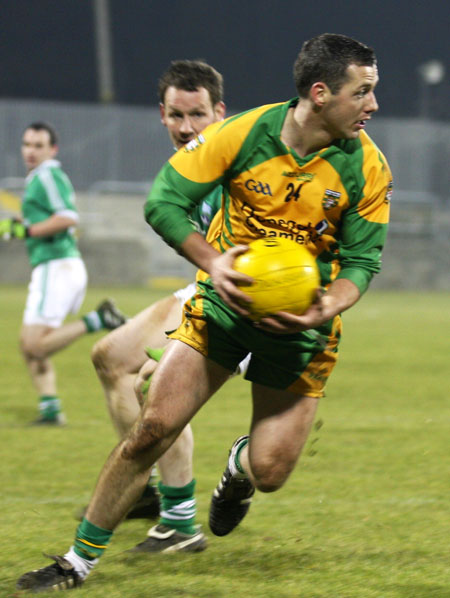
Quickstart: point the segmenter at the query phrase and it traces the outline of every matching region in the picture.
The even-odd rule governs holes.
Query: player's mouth
[[[356,127],[359,131],[360,130],[364,129],[366,126],[366,124],[369,119],[362,119],[358,121],[357,120]]]
[[[182,145],[184,145],[188,143],[193,140],[195,136],[193,135],[187,135],[189,136],[180,137],[179,140]]]

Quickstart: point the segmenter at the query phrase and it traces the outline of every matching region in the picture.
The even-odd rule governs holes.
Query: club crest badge
[[[339,202],[340,196],[341,198],[341,193],[328,189],[326,189],[325,194],[322,200],[322,205],[325,210],[328,210],[333,208],[337,206]]]

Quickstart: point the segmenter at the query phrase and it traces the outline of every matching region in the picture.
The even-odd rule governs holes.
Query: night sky
[[[164,0],[109,0],[113,51],[115,102],[122,104],[153,105],[157,103],[156,80],[172,59],[203,58],[221,71],[225,79],[226,101],[230,109],[244,109],[260,104],[283,100],[295,95],[291,72],[293,63],[303,41],[322,32],[344,33],[374,47],[378,58],[380,81],[377,92],[381,115],[386,116],[411,117],[419,114],[421,94],[417,65],[433,59],[442,61],[446,68],[445,80],[430,89],[434,118],[448,119],[447,108],[450,102],[450,11],[447,2],[440,0],[421,1],[385,0],[370,3],[357,0],[302,2],[291,0]],[[88,0],[3,0],[0,4],[0,98],[36,98],[69,101],[96,102],[98,98],[94,24],[92,2]]]

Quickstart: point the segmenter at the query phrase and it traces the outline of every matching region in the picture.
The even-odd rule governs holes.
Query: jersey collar
[[[42,171],[49,168],[58,168],[62,165],[61,164],[58,160],[52,159],[47,159],[49,160],[45,160],[35,168],[29,172],[25,180],[27,184],[34,176],[38,174]]]

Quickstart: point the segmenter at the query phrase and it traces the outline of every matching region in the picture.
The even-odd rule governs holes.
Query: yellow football
[[[263,238],[249,243],[249,250],[236,258],[233,268],[254,278],[252,285],[239,287],[252,298],[252,303],[245,306],[249,309],[251,319],[256,320],[279,311],[284,311],[299,315],[305,312],[315,299],[317,289],[320,285],[320,277],[315,258],[305,247],[291,240],[280,238]]]

